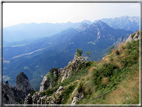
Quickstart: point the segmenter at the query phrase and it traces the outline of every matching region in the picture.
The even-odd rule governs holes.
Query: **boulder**
[[[72,101],[71,106],[74,106],[79,99],[77,98],[79,97],[74,97]]]

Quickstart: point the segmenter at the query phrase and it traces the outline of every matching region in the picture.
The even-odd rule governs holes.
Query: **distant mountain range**
[[[52,68],[61,68],[65,66],[68,62],[72,60],[77,48],[82,49],[83,49],[84,55],[86,51],[91,51],[92,49],[91,60],[97,60],[102,58],[107,52],[108,47],[112,46],[114,42],[115,42],[122,36],[126,36],[132,33],[132,31],[127,31],[123,29],[115,29],[111,27],[105,23],[101,21],[97,22],[92,24],[81,24],[79,28],[69,28],[54,35],[50,37],[40,38],[42,39],[37,40],[34,42],[27,45],[15,47],[4,47],[3,52],[4,59],[5,61],[3,67],[3,75],[9,79],[9,84],[14,85],[16,76],[17,75],[22,71],[23,72],[27,75],[33,88],[35,89],[39,89],[40,84],[43,77]],[[43,50],[39,51],[35,52],[35,51],[41,49]],[[25,54],[27,53],[32,53],[30,54]],[[24,56],[19,56],[22,55]]]
[[[109,26],[114,28],[115,29],[120,29],[129,30],[134,32],[138,30],[139,28],[140,30],[139,26],[140,22],[140,17],[136,16],[131,17],[127,16],[121,16],[123,17],[109,18],[105,18],[100,20],[108,24]]]
[[[26,24],[25,23],[12,26],[8,27],[5,27],[3,30],[3,45],[5,46],[18,45],[22,45],[26,43],[26,44],[39,39],[40,38],[45,37],[49,37],[54,35],[60,32],[69,28],[73,28],[77,29],[83,23],[89,24],[89,25],[97,22],[99,20],[94,20],[96,21],[92,22],[88,20],[84,20],[84,21],[76,23],[69,22],[67,23],[54,23],[56,24],[50,23],[44,23],[38,24],[34,23]],[[99,19],[103,22],[104,22],[115,29],[120,29],[129,30],[134,32],[139,29],[140,18],[135,16],[134,17],[122,16],[123,17],[109,18]]]
[[[71,27],[73,28],[77,28],[79,27],[81,23],[86,23],[91,24],[91,21],[85,20],[84,21],[76,23],[69,22],[67,23],[54,23],[56,24],[50,23],[44,23],[38,24],[34,23],[26,24],[25,23],[12,26],[8,27],[5,27],[3,30],[3,35],[4,45],[8,45],[8,42],[14,42],[29,41],[29,39],[32,40],[36,40],[38,37],[38,39],[44,37],[49,37],[58,33]],[[5,43],[6,41],[7,43],[7,44]]]

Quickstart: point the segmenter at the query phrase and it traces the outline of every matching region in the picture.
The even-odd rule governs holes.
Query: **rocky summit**
[[[16,81],[16,85],[15,87],[11,87],[8,82],[7,80],[5,83],[6,84],[2,84],[2,88],[3,102],[5,104],[14,104],[21,103],[21,105],[24,101],[24,100],[28,93],[30,93],[32,90],[33,92],[33,90],[26,75],[22,72],[17,76]]]
[[[22,91],[27,94],[33,90],[30,83],[29,82],[28,77],[23,73],[25,72],[21,72],[16,78],[16,87],[17,89]]]

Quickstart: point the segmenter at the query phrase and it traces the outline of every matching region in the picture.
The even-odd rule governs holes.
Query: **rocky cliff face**
[[[9,85],[8,81],[6,81],[4,86],[4,84],[2,84],[2,93],[3,99],[3,103],[8,104],[15,104],[16,102],[14,98],[14,93],[11,86]]]
[[[17,89],[22,91],[27,94],[33,90],[30,84],[27,76],[22,72],[16,77],[16,87]]]
[[[41,93],[39,92],[35,92],[33,95],[32,97],[29,93],[28,95],[25,99],[24,104],[61,104],[61,100],[62,100],[61,96],[64,89],[61,85],[57,90],[58,91],[54,92],[51,96],[44,95],[46,96],[41,96]]]
[[[140,39],[140,35],[138,30],[136,33],[135,31],[135,33],[130,35],[126,41],[125,43],[133,41],[133,40],[136,41]]]
[[[71,73],[73,70],[78,71],[79,70],[79,66],[82,67],[80,66],[84,64],[84,59],[82,57],[78,57],[76,53],[75,52],[74,59],[73,60],[69,62],[67,66],[63,68],[55,69],[52,71],[53,76],[61,79],[58,79],[58,84],[63,82],[65,79],[70,77]],[[44,77],[41,84],[40,89],[39,91],[42,92],[45,90],[53,88],[52,87],[51,78],[48,78],[50,74],[49,72],[45,77],[44,75]]]
[[[123,36],[119,38],[118,39],[117,41],[112,44],[116,47],[121,43],[125,43],[130,42],[134,40],[136,41],[140,39],[139,31],[138,31],[133,34],[128,35],[124,36]]]
[[[17,76],[16,81],[16,87],[11,87],[8,82],[9,81],[4,82],[6,83],[2,85],[2,89],[3,103],[6,104],[10,104],[23,103],[25,98],[27,95],[29,93],[33,90],[30,84],[26,75],[22,72]]]
[[[52,95],[48,96],[49,95],[44,95],[44,96],[40,94],[46,92],[48,90],[52,89],[52,88],[61,83],[71,76],[72,71],[73,71],[77,72],[83,65],[84,67],[84,62],[85,64],[83,57],[76,56],[78,55],[75,52],[74,58],[73,60],[69,62],[67,66],[63,68],[54,68],[50,70],[51,71],[46,74],[48,75],[45,75],[42,81],[39,92],[36,92],[32,95],[28,94],[28,95],[25,99],[24,103],[27,104],[44,104],[42,103],[47,104],[61,104],[61,101],[65,99],[62,99],[62,93],[66,88],[67,90],[67,87],[59,86]],[[58,82],[58,84],[54,85],[54,84],[55,80],[57,84]],[[75,102],[77,101],[73,101],[73,105]]]

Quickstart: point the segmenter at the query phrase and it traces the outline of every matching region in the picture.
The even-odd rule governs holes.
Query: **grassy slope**
[[[77,103],[82,104],[83,104],[92,99],[109,91],[111,92],[103,96],[89,102],[86,103],[89,104],[138,104],[139,102],[139,55],[139,41],[135,42],[134,40],[133,42],[125,44],[125,45],[120,44],[118,49],[113,49],[111,53],[105,57],[103,61],[102,61],[98,64],[94,64],[95,69],[89,71],[91,72],[85,77],[87,78],[88,75],[89,80],[88,81],[86,80],[80,82],[82,82],[84,86],[82,91],[86,94],[86,97],[82,100]],[[89,95],[88,93],[89,91]]]
[[[139,56],[138,58],[139,52],[139,46],[138,41],[136,42],[128,43],[125,45],[121,45],[119,49],[117,50],[115,49],[111,51],[113,52],[107,56],[109,56],[99,63],[93,62],[94,63],[90,66],[94,66],[89,69],[86,76],[82,76],[80,80],[78,78],[78,83],[81,84],[82,84],[82,88],[81,92],[84,94],[84,98],[80,101],[79,100],[78,104],[85,104],[83,103],[92,104],[138,104],[139,102],[139,96],[138,98],[139,92]],[[88,101],[92,99],[109,91],[109,90],[113,90],[111,92],[103,96],[89,102],[86,101]],[[73,94],[69,101],[66,103],[71,103],[73,97],[74,97]],[[119,54],[118,55],[115,53],[119,52]]]
[[[99,62],[95,62],[91,61],[89,62],[85,62],[85,63],[87,67],[83,67],[78,71],[72,71],[71,78],[66,79],[61,83],[54,87],[52,92],[53,92],[60,86],[66,87],[65,88],[64,92],[63,90],[62,98],[64,98],[61,103],[64,104],[71,104],[71,102],[78,92],[82,93],[85,97],[83,99],[77,102],[77,104],[138,104],[139,102],[139,41],[133,41],[125,44],[120,44],[117,49],[113,49],[109,54],[105,56],[103,60]],[[96,99],[92,100],[92,99],[105,93],[107,92],[110,91],[109,93],[102,96]],[[74,91],[74,94],[71,93]],[[76,89],[75,91],[73,90]]]

